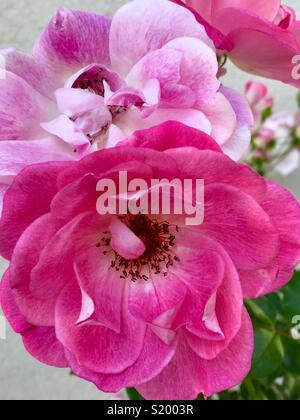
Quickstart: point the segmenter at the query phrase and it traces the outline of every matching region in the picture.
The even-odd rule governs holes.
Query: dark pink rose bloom
[[[300,55],[300,22],[296,20],[296,15],[293,9],[282,4],[281,0],[184,0],[184,4],[196,12],[196,16],[200,15],[202,20],[206,21],[209,26],[215,28],[227,37],[227,42],[232,43],[228,47],[229,56],[237,66],[248,72],[269,78],[278,80],[300,87],[300,78],[293,78],[293,69],[299,61],[294,61],[294,57]],[[213,38],[214,33],[208,30]],[[226,47],[224,39],[222,44]],[[219,37],[215,35],[217,42]],[[175,0],[176,4],[180,1]]]
[[[209,136],[179,123],[169,122],[154,128],[136,133],[119,147],[93,153],[77,162],[41,163],[27,167],[17,176],[5,195],[3,213],[0,225],[0,249],[2,256],[11,261],[1,284],[1,304],[10,323],[16,332],[22,335],[26,350],[40,361],[52,366],[68,367],[77,375],[96,384],[100,390],[116,393],[125,387],[135,387],[147,399],[194,399],[201,393],[207,396],[240,384],[250,369],[253,350],[253,329],[242,298],[254,298],[278,289],[289,281],[300,258],[300,206],[289,192],[261,177],[249,167],[232,161]],[[205,179],[205,218],[201,226],[186,226],[181,216],[150,215],[102,216],[95,210],[98,194],[95,187],[100,179],[109,178],[118,182],[120,171],[127,171],[129,179]]]

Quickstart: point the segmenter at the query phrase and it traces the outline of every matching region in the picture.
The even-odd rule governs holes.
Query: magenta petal
[[[80,290],[77,286],[70,283],[63,291],[57,302],[56,313],[56,332],[59,339],[64,345],[76,358],[79,364],[84,366],[88,369],[99,373],[110,374],[117,374],[122,372],[131,366],[137,361],[142,350],[145,334],[145,325],[139,321],[135,320],[127,311],[125,298],[123,302],[123,308],[121,328],[120,334],[96,323],[89,322],[78,325],[76,323],[80,313],[81,294]]]
[[[17,306],[15,298],[12,289],[10,288],[9,277],[9,270],[4,275],[1,281],[0,286],[0,301],[1,307],[6,317],[14,331],[19,334],[24,332],[32,327],[32,325],[28,323],[24,317],[21,313],[19,307]]]
[[[202,11],[197,8],[198,5],[195,0],[185,0],[186,4],[181,0],[172,0],[173,2],[182,6],[186,8],[192,12],[199,23],[201,25],[204,27],[208,35],[213,41],[217,50],[224,51],[231,51],[233,48],[233,44],[228,37],[224,35],[216,28],[212,26],[209,22],[211,18],[211,10],[207,11],[206,8],[211,9],[209,4],[211,0],[207,0],[198,4],[202,7]]]
[[[23,170],[20,176],[16,178],[4,197],[4,208],[0,224],[0,253],[4,258],[9,259],[18,240],[26,228],[36,219],[49,212],[52,199],[57,191],[57,177],[60,172],[70,164],[66,163],[43,163],[38,165],[28,167]]]
[[[190,348],[183,337],[181,339],[174,357],[162,373],[149,382],[137,387],[137,390],[141,393],[144,398],[152,400],[195,400],[201,392],[207,397],[240,384],[250,371],[254,345],[252,324],[248,315],[245,310],[242,327],[230,346],[215,359],[211,361],[205,361],[197,356]]]
[[[10,287],[9,282],[9,274],[8,270],[1,281],[0,294],[0,298],[1,306],[10,324],[15,331],[16,332],[23,335],[24,344],[28,352],[34,357],[43,363],[57,367],[67,367],[68,365],[64,355],[64,350],[62,346],[56,338],[54,328],[37,328],[28,323],[20,311],[19,307],[17,306],[13,291]]]
[[[147,329],[142,350],[136,362],[129,368],[118,374],[110,375],[98,374],[85,368],[84,366],[80,366],[70,354],[67,355],[72,371],[78,376],[94,383],[101,390],[105,392],[117,392],[126,387],[135,387],[140,384],[150,380],[160,373],[163,369],[170,361],[174,355],[176,347],[176,339],[171,345],[167,345],[160,340],[151,330],[149,327]]]
[[[79,256],[74,257],[74,268],[78,282],[82,292],[85,292],[93,303],[93,313],[89,318],[102,326],[110,329],[120,334],[121,326],[121,318],[123,297],[126,284],[125,280],[120,278],[120,274],[111,268],[111,258],[104,258],[102,249],[95,246],[86,251],[82,251]]]
[[[129,310],[136,318],[141,319],[147,322],[156,324],[155,319],[174,308],[184,300],[187,288],[175,273],[170,273],[166,278],[161,275],[156,275],[147,281],[141,279],[131,285],[129,299]],[[159,324],[162,326],[169,327],[170,323],[168,319],[164,317],[165,325]]]
[[[10,184],[12,180],[10,178],[2,177],[0,175],[0,215],[1,217],[3,206],[3,199],[6,192],[9,187]]]
[[[206,360],[210,360],[214,359],[223,351],[227,348],[241,328],[243,305],[243,296],[239,276],[231,260],[223,250],[223,255],[225,266],[224,278],[218,289],[213,297],[213,302],[209,301],[209,304],[213,303],[214,307],[210,308],[206,307],[203,319],[205,323],[206,331],[200,330],[195,322],[188,328],[187,339],[191,347],[198,356]],[[208,308],[212,312],[206,312]]]
[[[90,65],[92,63],[100,63],[108,66],[110,62],[109,53],[109,33],[111,22],[109,18],[99,15],[65,8],[59,10],[56,15],[45,29],[36,43],[34,50],[34,57],[45,65],[49,66],[54,72],[58,71],[59,76],[63,77],[70,75],[80,68]]]
[[[206,372],[203,384],[203,394],[208,397],[212,395],[234,387],[240,385],[250,371],[251,367],[254,345],[253,329],[251,319],[244,308],[242,325],[240,330],[232,342],[215,360],[207,361],[202,361],[199,366],[202,372]]]
[[[95,247],[99,240],[99,236],[106,227],[105,221],[92,212],[87,212],[79,214],[72,220],[55,233],[55,234],[44,246],[40,254],[39,260],[35,267],[32,269],[30,287],[32,294],[39,299],[56,299],[64,287],[66,277],[70,280],[76,280],[73,263],[74,257],[90,247]]]
[[[300,260],[300,237],[299,226],[300,210],[299,205],[293,196],[286,190],[269,181],[268,184],[268,192],[262,205],[266,212],[270,215],[271,219],[279,234],[280,246],[279,253],[269,266],[263,268],[255,272],[240,272],[244,295],[249,298],[253,297],[255,298],[272,292],[282,287],[292,278],[295,268]]]
[[[187,127],[181,123],[173,121],[169,121],[157,126],[145,130],[137,131],[126,141],[120,144],[120,146],[130,145],[135,147],[150,148],[161,151],[169,149],[185,147],[194,147],[202,150],[211,150],[222,153],[221,149],[215,141],[209,136],[203,132],[191,127]]]
[[[19,240],[15,248],[11,259],[10,270],[10,286],[13,291],[15,299],[19,309],[29,323],[34,325],[44,327],[50,327],[54,326],[54,317],[55,299],[37,298],[31,293],[30,287],[32,270],[39,261],[41,250],[51,239],[59,228],[59,226],[51,215],[47,214],[37,220],[28,227]]]
[[[64,347],[62,345],[57,339],[55,333],[55,328],[33,328],[25,332],[23,336],[23,342],[27,351],[35,358],[42,363],[51,366],[61,368],[68,368],[68,363],[65,357]]]
[[[299,80],[295,80],[292,76],[293,65],[292,58],[299,54],[299,49],[295,46],[284,42],[280,37],[252,29],[239,29],[232,34],[232,38],[237,46],[231,54],[231,58],[235,64],[243,70],[253,74],[257,74],[263,77],[281,81],[292,85],[298,88],[300,85]],[[255,48],[258,44],[260,48]]]
[[[220,153],[216,153],[210,150],[202,150],[196,153],[194,148],[181,147],[183,148],[167,150],[167,154],[173,158],[181,169],[182,176],[186,179],[196,178],[205,180],[205,185],[214,184],[218,179],[223,184],[236,188],[253,197],[258,202],[264,200],[267,190],[266,182],[264,178],[257,175],[255,171],[247,165],[237,164],[224,154]]]
[[[234,188],[220,184],[206,186],[205,207],[205,220],[201,230],[221,244],[233,260],[237,268],[246,269],[258,269],[263,268],[274,259],[278,252],[279,248],[279,235],[269,216],[257,202],[251,197]]]

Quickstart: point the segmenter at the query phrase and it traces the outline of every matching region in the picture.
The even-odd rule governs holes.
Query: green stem
[[[143,400],[142,396],[134,389],[136,388],[127,388],[126,391],[128,396],[130,400]]]

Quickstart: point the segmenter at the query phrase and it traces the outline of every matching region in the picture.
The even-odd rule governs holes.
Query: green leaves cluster
[[[255,333],[255,350],[253,360],[252,369],[249,375],[241,386],[234,390],[220,394],[213,398],[225,400],[300,400],[300,339],[296,341],[296,327],[300,325],[300,272],[296,272],[292,281],[281,291],[259,299],[246,301],[246,305],[253,322]],[[298,333],[300,337],[300,328],[298,328]],[[295,335],[291,334],[293,329]]]
[[[296,272],[292,281],[281,291],[259,299],[246,301],[246,305],[253,322],[255,333],[255,350],[251,372],[240,387],[214,396],[211,400],[300,400],[300,339],[296,340],[292,335],[292,329],[300,325],[300,272]],[[129,389],[128,393],[130,399],[137,400],[143,398],[133,389]],[[298,332],[300,337],[300,326]]]

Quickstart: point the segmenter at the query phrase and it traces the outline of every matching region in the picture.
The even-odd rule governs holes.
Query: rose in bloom
[[[293,63],[293,58],[300,54],[299,39],[300,41],[299,23],[296,19],[295,11],[291,8],[281,4],[281,0],[184,0],[185,4],[195,10],[205,20],[227,36],[233,47],[229,54],[234,63],[242,69],[248,72],[288,83],[298,87],[300,86],[299,80],[293,78],[293,68],[297,63]]]
[[[78,162],[64,163],[41,163],[25,168],[5,194],[3,215],[0,226],[0,253],[11,262],[1,284],[1,305],[13,328],[22,335],[26,349],[39,360],[49,365],[71,368],[76,375],[94,383],[103,391],[116,392],[125,387],[135,387],[146,399],[194,399],[201,393],[208,396],[241,383],[251,366],[253,347],[253,332],[251,322],[243,304],[243,298],[259,297],[281,287],[289,281],[300,258],[300,207],[290,193],[260,176],[249,167],[232,161],[208,135],[176,122],[167,122],[160,126],[135,133],[122,146],[93,153]],[[96,210],[98,180],[108,178],[118,183],[119,171],[128,171],[128,179],[205,179],[205,219],[201,226],[187,226],[180,215],[100,215]]]
[[[203,26],[199,25],[192,13],[166,0],[138,0],[129,3],[118,11],[112,20],[106,17],[67,9],[60,10],[45,29],[35,45],[31,57],[14,50],[3,50],[2,54],[6,62],[6,74],[0,81],[0,193],[4,191],[18,172],[28,164],[54,160],[74,160],[96,150],[113,146],[138,129],[149,128],[165,121],[176,120],[212,135],[232,158],[239,159],[249,145],[252,116],[245,99],[235,91],[221,87],[218,77],[218,64],[215,49]],[[156,19],[158,8],[162,17]]]

